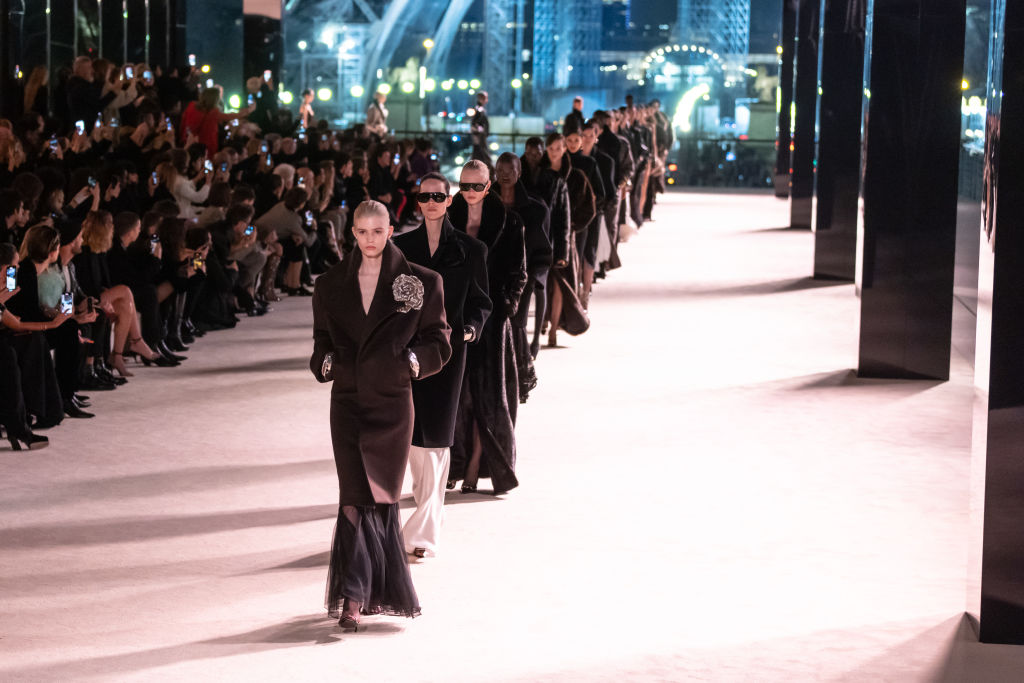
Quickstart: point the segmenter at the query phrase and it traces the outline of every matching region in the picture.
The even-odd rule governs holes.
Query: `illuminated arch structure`
[[[449,55],[463,19],[474,1],[470,0],[286,0],[286,64],[293,65],[310,61],[313,53],[326,64],[330,63],[330,51],[338,51],[338,70],[344,67],[366,94],[372,93],[380,79],[377,70],[390,68],[400,46],[420,45],[428,38],[433,41],[431,49],[423,48],[418,54],[427,74],[440,78],[446,75]],[[518,49],[516,31],[488,31],[484,61],[483,86],[493,81],[507,83],[514,77],[516,60],[509,60]],[[494,25],[522,25],[524,0],[495,0],[489,4],[488,11]],[[298,87],[314,86],[313,82],[297,84],[298,68],[289,68],[291,82]],[[300,39],[304,41],[305,49],[298,48]],[[495,94],[506,89],[493,87]],[[345,89],[350,92],[354,84],[349,83]],[[333,34],[333,39],[326,41],[320,40]],[[494,101],[495,108],[502,104]]]
[[[633,80],[643,88],[644,97],[648,99],[659,97],[665,101],[664,106],[667,114],[672,117],[677,129],[683,133],[691,131],[690,113],[701,100],[717,100],[723,111],[730,109],[735,103],[738,90],[745,92],[748,78],[758,75],[752,69],[727,63],[724,57],[709,46],[701,44],[674,43],[655,48],[644,56],[638,67],[624,69],[627,79]]]

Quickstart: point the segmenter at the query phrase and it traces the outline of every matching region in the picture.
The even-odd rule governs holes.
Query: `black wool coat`
[[[510,318],[515,315],[527,278],[524,234],[521,220],[515,212],[506,210],[500,199],[493,193],[484,197],[478,235],[488,248],[488,272],[494,311],[487,323],[481,340],[469,353],[467,370],[462,393],[451,460],[450,479],[462,479],[473,447],[474,426],[479,433],[482,445],[480,476],[490,477],[496,492],[508,491],[519,484],[515,476],[516,448],[514,428],[519,400],[517,366]],[[468,205],[460,194],[453,201],[448,213],[456,229],[463,232],[467,229]]]
[[[493,325],[498,317],[508,318],[514,316],[527,279],[524,229],[522,221],[516,212],[507,212],[500,198],[491,193],[483,201],[483,210],[477,238],[486,245],[489,292],[493,306],[490,320]],[[457,231],[465,234],[468,218],[468,205],[460,193],[453,198],[448,214],[451,222]]]
[[[362,260],[360,250],[316,280],[312,302],[314,318],[314,347],[309,367],[319,382],[332,381],[330,420],[333,446],[339,479],[341,505],[394,504],[399,500],[406,469],[414,419],[411,370],[406,352],[413,351],[418,358],[421,379],[436,375],[450,358],[449,329],[445,316],[442,282],[438,274],[410,263],[394,245],[388,244],[384,251],[381,272],[369,312],[364,312],[357,274]],[[393,293],[393,284],[400,274],[417,278],[423,285],[422,308],[403,312]],[[324,357],[332,351],[335,357],[329,378],[321,373]]]
[[[455,230],[447,217],[441,231],[440,242],[434,254],[430,254],[425,224],[409,232],[393,237],[392,241],[409,262],[435,271],[442,278],[446,316],[451,328],[451,359],[438,374],[413,385],[413,395],[416,411],[411,444],[426,448],[444,448],[453,445],[456,419],[466,363],[465,327],[472,328],[474,341],[481,337],[492,306],[488,293],[487,264],[487,249],[482,242]]]

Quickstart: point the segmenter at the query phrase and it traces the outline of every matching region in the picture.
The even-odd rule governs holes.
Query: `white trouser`
[[[413,493],[416,504],[416,509],[404,526],[403,533],[406,550],[410,554],[417,548],[423,548],[427,556],[435,556],[440,540],[441,527],[443,522],[446,485],[450,464],[450,448],[426,448],[410,446],[409,461],[413,482]]]

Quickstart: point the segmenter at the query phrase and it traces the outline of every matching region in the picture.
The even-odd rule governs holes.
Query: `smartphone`
[[[192,265],[194,270],[201,270],[203,267],[205,262],[203,258],[199,256],[193,257]]]
[[[313,212],[308,209],[305,213],[306,226],[312,226],[314,221]]]
[[[56,152],[59,146],[58,140],[54,137],[51,137],[48,142],[49,147],[52,151]]]
[[[155,254],[156,249],[160,242],[159,237],[154,234],[150,239],[150,250],[151,254]]]
[[[125,68],[125,75],[127,79],[131,79],[134,78],[134,71],[132,67],[128,66],[126,67]]]
[[[394,164],[399,164],[400,160],[400,156],[399,154],[395,154],[394,157]]]
[[[73,310],[73,294],[69,293],[64,293],[61,298],[60,309],[61,314],[71,314]]]
[[[436,161],[438,157],[437,154],[431,154],[430,157],[430,159]]]
[[[17,287],[17,268],[13,266],[8,266],[6,270],[6,289],[9,291],[14,291]]]
[[[296,182],[297,186],[301,188],[305,186],[305,181],[303,176],[298,176]]]
[[[255,231],[255,226],[253,225],[249,225],[245,230],[244,234],[247,236],[252,235]]]
[[[263,142],[260,147],[260,151],[263,155],[264,154],[268,153],[268,144],[265,142]]]
[[[87,180],[87,183],[90,188],[92,188],[96,187],[97,183],[97,182],[96,178],[90,176]]]
[[[221,172],[227,172],[228,170],[228,164],[226,163],[222,163],[221,162],[220,167]]]
[[[99,128],[103,126],[103,121],[102,114],[98,115],[95,123],[95,127]]]
[[[77,134],[82,135],[85,133],[85,125],[83,120],[79,120],[75,122],[75,127]]]
[[[207,79],[206,82],[206,88],[210,88],[214,87],[214,80],[212,79]]]
[[[324,135],[321,135],[321,141],[325,142],[328,140],[328,136],[326,134],[322,134]]]
[[[206,160],[204,164],[204,167],[206,171],[211,172],[213,171],[213,166],[212,161],[208,160]]]
[[[143,78],[148,81],[153,79],[153,75],[152,72],[147,70],[143,72]]]
[[[110,127],[115,128],[119,127],[119,122],[117,118],[116,117],[112,117],[110,123]]]
[[[305,132],[300,132],[298,135],[298,140],[304,142],[306,141],[307,137]]]
[[[255,100],[254,96],[250,93],[247,98],[247,100],[248,106],[252,106],[254,104]]]
[[[188,57],[188,62],[189,66],[194,67],[196,66],[196,55],[194,54],[189,54]]]
[[[263,79],[265,82],[269,82],[271,80],[272,76],[272,71],[270,70],[265,70],[263,73]]]
[[[154,186],[158,185],[159,181],[157,172],[155,170],[151,175],[151,179],[152,183]]]
[[[272,159],[272,155],[271,154],[267,154],[266,159],[266,163],[268,168],[271,168],[273,165]]]

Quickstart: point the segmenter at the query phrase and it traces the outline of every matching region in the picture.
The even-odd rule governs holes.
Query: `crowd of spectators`
[[[89,419],[93,392],[115,390],[133,376],[132,365],[177,367],[197,337],[236,326],[240,316],[264,316],[281,296],[311,296],[312,278],[341,260],[353,247],[348,213],[366,198],[378,199],[388,206],[396,223],[415,221],[412,194],[417,178],[438,168],[429,140],[392,141],[362,124],[341,132],[314,118],[309,96],[297,120],[278,103],[269,75],[247,79],[247,105],[238,112],[225,111],[222,88],[211,84],[193,67],[164,69],[146,64],[117,65],[107,60],[79,57],[52,82],[44,66],[34,69],[25,83],[23,113],[13,119],[0,119],[0,275],[0,423],[13,448],[45,446],[48,442],[34,430],[55,426],[68,417]],[[387,115],[382,96],[372,105]]]

